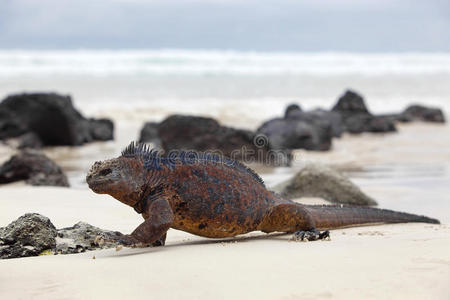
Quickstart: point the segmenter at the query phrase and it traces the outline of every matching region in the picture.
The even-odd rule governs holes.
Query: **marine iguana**
[[[438,220],[427,217],[381,209],[352,206],[341,206],[303,205],[283,198],[279,195],[266,189],[262,179],[253,171],[237,161],[213,154],[193,152],[172,152],[164,156],[142,144],[132,143],[116,158],[94,163],[87,175],[86,179],[89,186],[95,193],[108,194],[133,208],[144,217],[145,221],[130,234],[121,236],[119,242],[124,245],[134,246],[139,245],[164,245],[166,233],[169,228],[181,230],[197,235],[210,238],[224,238],[259,230],[266,233],[275,232],[295,233],[296,238],[312,240],[326,238],[329,231],[319,232],[318,229],[331,229],[348,226],[379,223],[421,222],[439,224]]]

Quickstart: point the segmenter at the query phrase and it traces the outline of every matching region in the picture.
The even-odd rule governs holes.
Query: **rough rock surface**
[[[43,147],[42,141],[41,140],[36,134],[32,132],[28,132],[18,137],[19,144],[18,144],[17,148],[20,149],[24,149],[28,148],[35,149],[39,149]]]
[[[380,133],[387,132],[393,132],[397,131],[396,127],[393,120],[387,117],[380,116],[376,116],[361,114],[351,116],[347,117],[345,123],[345,127],[347,132],[356,134],[364,132]]]
[[[86,119],[73,107],[71,97],[50,93],[36,93],[34,94],[22,94],[9,96],[0,103],[0,139],[3,139],[15,137],[32,132],[40,139],[43,145],[80,145],[97,140],[101,140],[112,139],[112,121]]]
[[[140,135],[139,142],[148,143],[152,143],[155,149],[156,148],[161,148],[161,141],[159,137],[159,123],[155,122],[146,122],[140,132]]]
[[[41,255],[45,250],[47,254],[68,254],[84,252],[90,250],[112,248],[117,247],[119,243],[107,241],[110,240],[118,240],[122,234],[117,232],[100,229],[84,222],[79,222],[73,226],[57,230],[50,220],[46,217],[36,213],[29,213],[22,216],[5,227],[0,229],[0,258],[14,258]],[[104,239],[99,239],[100,236]]]
[[[91,135],[93,140],[102,141],[114,140],[114,123],[110,120],[105,118],[97,119],[90,118],[89,121],[89,126]]]
[[[30,213],[22,216],[5,227],[0,229],[0,258],[13,258],[29,256],[37,256],[45,250],[50,250],[56,247],[56,240],[57,230],[48,218],[35,213]]]
[[[254,133],[250,131],[231,128],[222,126],[215,120],[211,118],[192,116],[173,115],[164,120],[158,127],[159,136],[164,150],[168,151],[178,149],[205,151],[208,150],[219,150],[226,156],[231,156],[233,151],[245,146],[249,148],[255,148],[253,143]]]
[[[390,132],[397,131],[394,122],[391,118],[374,116],[370,113],[365,104],[363,97],[355,92],[348,89],[338,100],[337,104],[332,108],[332,112],[339,113],[342,117],[345,131],[356,134],[356,133],[369,132]]]
[[[162,147],[165,151],[178,150],[212,151],[228,157],[250,163],[256,162],[271,165],[287,165],[290,161],[290,156],[288,151],[281,151],[270,149],[267,138],[249,130],[237,129],[220,125],[217,121],[211,118],[192,116],[172,115],[159,124],[158,129],[158,133]]]
[[[68,187],[69,185],[67,178],[59,166],[43,154],[35,150],[27,149],[13,156],[0,167],[0,184],[8,183],[18,181],[25,180],[26,183],[37,186],[43,185],[50,186],[61,186]]]
[[[0,140],[9,139],[7,138],[15,137],[19,136],[27,132],[27,128],[16,115],[14,112],[8,109],[2,108],[3,105],[1,101],[0,106]]]
[[[11,138],[7,138],[2,141],[4,143],[12,148],[19,149],[39,149],[43,147],[43,144],[40,138],[35,133],[31,132],[27,132],[27,133],[14,137]]]
[[[338,172],[330,168],[320,164],[312,163],[308,163],[291,179],[286,182],[281,184],[274,189],[278,191],[284,196],[290,199],[305,197],[319,197],[331,202],[335,203],[357,205],[376,205],[377,203],[373,199],[366,195],[353,183],[346,177]]]
[[[109,231],[101,229],[84,222],[79,222],[73,226],[57,230],[56,246],[55,250],[57,254],[67,254],[83,252],[91,250],[110,248],[116,247],[119,244],[111,242],[104,242],[100,244],[97,242],[99,236],[106,237],[118,237],[122,235],[120,232]],[[104,239],[108,241],[108,238]]]
[[[398,121],[407,122],[416,121],[420,121],[440,123],[445,123],[445,117],[443,112],[441,109],[428,107],[420,105],[411,105],[402,112],[397,118]]]
[[[316,110],[305,112],[297,110],[291,110],[290,112],[285,114],[285,119],[294,119],[306,122],[312,125],[317,126],[324,128],[330,129],[332,137],[340,137],[344,129],[343,124],[342,118],[340,114],[336,112],[328,111],[321,109],[316,109]]]
[[[355,92],[351,90],[347,90],[338,100],[338,101],[332,109],[332,111],[338,112],[344,116],[344,118],[350,115],[359,114],[370,114],[365,104],[362,96]]]
[[[285,112],[285,118],[288,118],[296,115],[297,113],[302,112],[302,111],[301,107],[297,104],[291,104],[287,106]]]
[[[331,125],[329,122],[317,120],[313,121],[307,121],[300,119],[291,117],[287,118],[278,118],[270,120],[262,124],[257,130],[258,133],[267,136],[269,143],[271,149],[301,149],[325,151],[331,149],[332,137],[332,132]]]
[[[310,115],[318,119],[324,120],[328,122],[330,124],[333,138],[334,137],[341,137],[341,136],[344,131],[342,116],[338,113],[321,109],[318,109],[308,112]]]

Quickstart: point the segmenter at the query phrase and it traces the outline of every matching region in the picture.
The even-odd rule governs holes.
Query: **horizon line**
[[[58,48],[14,48],[10,47],[4,48],[0,47],[0,52],[50,52],[54,51],[63,52],[189,52],[193,53],[198,52],[223,53],[227,53],[231,54],[235,53],[256,54],[342,54],[347,54],[351,55],[358,54],[383,54],[387,55],[392,54],[418,54],[449,55],[450,51],[435,51],[413,50],[381,51],[365,51],[331,50],[315,50],[317,51],[308,50],[241,50],[233,48],[180,48],[172,47],[144,48],[140,47],[136,48],[118,48],[96,47]]]

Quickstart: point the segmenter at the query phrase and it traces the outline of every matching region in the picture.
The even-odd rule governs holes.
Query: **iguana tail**
[[[423,216],[389,210],[366,207],[335,205],[305,205],[306,210],[310,213],[317,229],[330,229],[344,227],[363,225],[381,223],[396,223],[419,222],[435,224],[440,224],[439,220]]]

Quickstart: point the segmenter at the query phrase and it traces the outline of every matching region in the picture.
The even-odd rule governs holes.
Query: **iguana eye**
[[[104,169],[99,172],[100,177],[101,176],[105,176],[111,173],[113,171],[109,168],[105,169]]]

